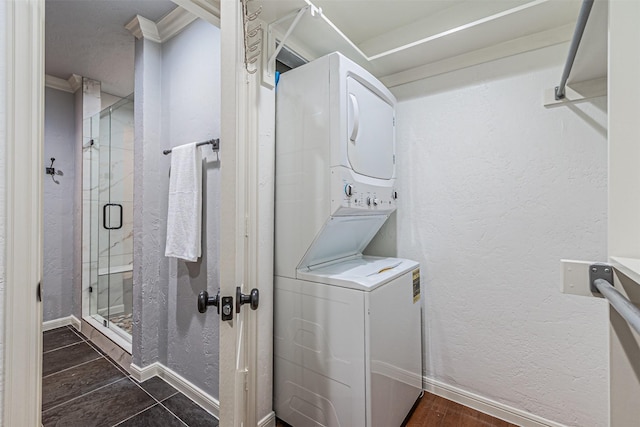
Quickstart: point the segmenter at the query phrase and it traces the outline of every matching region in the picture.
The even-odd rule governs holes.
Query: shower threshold
[[[123,350],[130,354],[132,353],[131,335],[99,314],[93,314],[95,315],[84,316],[83,320]],[[110,326],[105,326],[105,323]],[[94,340],[90,337],[92,341]]]

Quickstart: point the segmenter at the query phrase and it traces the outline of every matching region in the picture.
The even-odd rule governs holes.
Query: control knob
[[[380,200],[379,199],[374,197],[375,198],[367,197],[367,205],[371,206],[373,204],[374,206],[378,206],[376,205],[380,204]]]
[[[351,197],[353,194],[353,185],[351,184],[346,184],[344,188],[344,191],[347,197]]]

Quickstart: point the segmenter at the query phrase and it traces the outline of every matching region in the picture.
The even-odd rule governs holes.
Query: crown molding
[[[159,43],[163,42],[161,41],[157,26],[153,21],[152,21],[139,15],[137,15],[124,27],[128,30],[138,39],[142,38]]]
[[[81,86],[82,82],[82,77],[76,74],[72,74],[68,79],[64,79],[49,75],[45,75],[45,86],[54,89],[71,93],[75,93]]]
[[[183,8],[178,6],[163,18],[156,23],[148,19],[138,15],[124,27],[131,32],[137,39],[144,38],[159,43],[163,43],[169,40],[178,34],[192,22],[197,19],[197,16]]]
[[[166,42],[178,34],[191,23],[197,19],[197,17],[182,7],[178,6],[157,23],[158,32],[162,43]]]
[[[68,81],[64,79],[45,74],[45,86],[54,89],[71,93],[75,92],[74,91]]]
[[[72,74],[67,80],[68,83],[73,93],[74,92],[75,92],[82,87],[82,76],[76,74]]]

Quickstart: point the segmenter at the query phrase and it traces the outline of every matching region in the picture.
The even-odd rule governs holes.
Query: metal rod
[[[603,279],[596,279],[593,283],[598,290],[608,301],[615,310],[632,326],[636,333],[640,334],[640,309],[630,302],[627,298],[614,288],[612,284]]]
[[[200,142],[196,143],[196,146],[211,145],[212,145],[212,149],[213,151],[217,151],[219,150],[219,146],[220,140],[218,139],[213,139],[208,141]],[[166,155],[170,154],[172,152],[172,148],[167,150],[163,150],[163,154]]]
[[[589,16],[594,0],[583,0],[574,32],[567,59],[559,86],[555,87],[555,100],[562,100],[565,96],[566,84],[572,68]]]

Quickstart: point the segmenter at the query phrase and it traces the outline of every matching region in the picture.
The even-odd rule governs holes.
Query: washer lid
[[[299,279],[365,291],[370,291],[402,275],[419,267],[419,264],[415,261],[405,259],[364,256],[357,256],[346,260],[328,264],[309,270],[305,269],[298,270],[297,275]]]
[[[298,269],[312,269],[317,265],[355,255],[360,255],[387,219],[389,215],[381,215],[333,216],[327,220],[311,245],[298,265]]]

